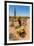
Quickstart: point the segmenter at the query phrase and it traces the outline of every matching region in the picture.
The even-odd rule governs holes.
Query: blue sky
[[[25,6],[15,5],[16,9],[16,16],[30,16],[30,6]],[[14,5],[9,5],[9,16],[14,16]]]

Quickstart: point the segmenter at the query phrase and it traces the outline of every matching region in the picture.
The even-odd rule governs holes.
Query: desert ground
[[[9,40],[29,40],[30,38],[30,17],[15,17],[9,16]]]

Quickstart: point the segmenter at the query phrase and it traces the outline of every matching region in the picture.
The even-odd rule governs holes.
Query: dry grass
[[[29,34],[30,30],[30,18],[28,17],[15,17],[15,18],[10,16],[9,19],[9,39],[12,40],[23,40],[21,39],[25,40],[29,40],[30,38],[30,32]],[[21,21],[21,27],[18,20],[18,19]]]

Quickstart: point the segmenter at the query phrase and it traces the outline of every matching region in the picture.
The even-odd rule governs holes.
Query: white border
[[[25,4],[13,3],[7,3],[7,43],[17,43],[24,42],[22,43],[27,42],[31,42],[32,38],[32,28],[31,24],[32,18],[32,11],[31,13],[32,5],[30,4]],[[24,6],[30,6],[30,40],[23,40],[13,41],[9,41],[9,28],[8,30],[9,26],[9,5],[21,5],[19,6],[24,5],[22,6],[26,5]]]

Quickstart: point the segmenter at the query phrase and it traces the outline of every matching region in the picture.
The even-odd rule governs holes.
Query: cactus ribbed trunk
[[[14,5],[14,16],[16,19],[16,7]]]

